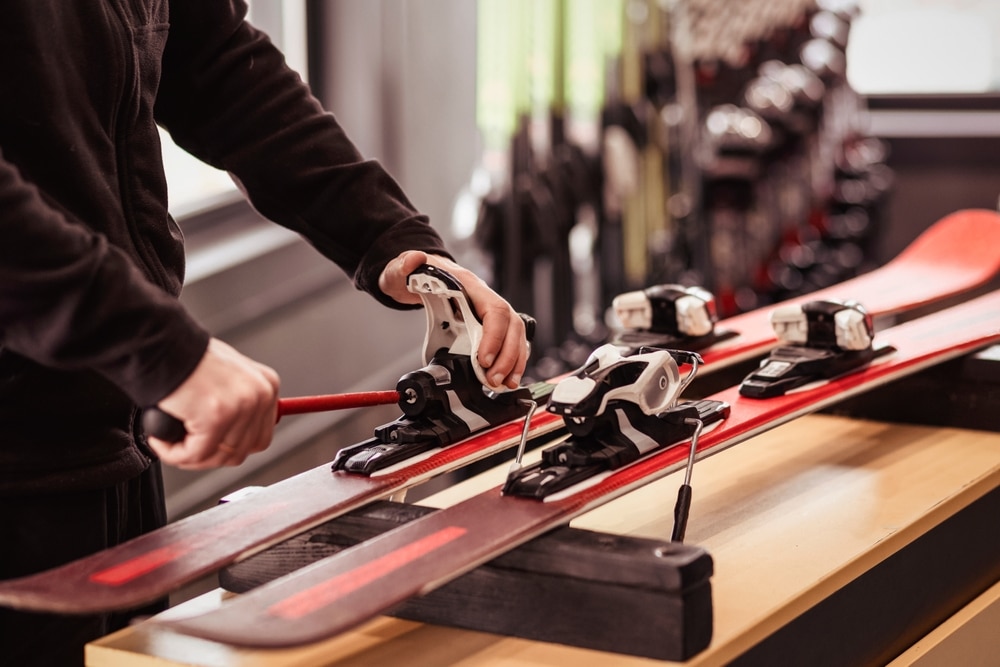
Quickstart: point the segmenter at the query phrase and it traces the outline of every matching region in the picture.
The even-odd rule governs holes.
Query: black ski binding
[[[852,301],[825,300],[778,308],[772,313],[771,322],[779,341],[786,344],[773,350],[757,369],[746,377],[740,387],[740,394],[747,397],[764,398],[783,395],[789,391],[817,381],[831,379],[867,365],[878,356],[892,350],[888,347],[877,350],[872,347],[874,332],[871,317],[861,305]]]
[[[695,352],[644,348],[629,356],[622,356],[618,348],[611,343],[596,349],[584,367],[558,384],[552,394],[547,410],[562,416],[572,438],[542,451],[542,460],[533,465],[512,470],[503,489],[504,494],[542,498],[572,486],[599,473],[620,468],[650,453],[691,438],[698,423],[709,424],[727,417],[729,409],[727,404],[709,400],[678,404],[678,396],[694,377],[700,358]],[[678,363],[693,366],[687,377],[681,378]]]
[[[423,265],[408,278],[408,289],[420,295],[428,315],[428,328],[425,340],[425,366],[400,378],[396,388],[400,395],[398,403],[404,414],[394,421],[376,428],[374,438],[340,450],[332,463],[333,470],[370,474],[430,450],[453,444],[478,431],[524,416],[527,402],[533,400],[531,391],[524,387],[511,391],[502,388],[488,388],[482,367],[475,360],[482,334],[482,326],[462,285],[450,274],[433,266]],[[527,325],[529,340],[533,332],[533,320],[522,315]]]
[[[627,351],[633,351],[641,347],[677,348],[692,351],[697,351],[736,335],[733,331],[716,331],[717,313],[714,296],[705,289],[698,287],[687,287],[676,284],[665,284],[619,295],[613,301],[613,308],[624,330],[617,334],[611,342]]]

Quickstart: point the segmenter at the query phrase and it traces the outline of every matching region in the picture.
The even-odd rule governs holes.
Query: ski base
[[[707,647],[714,627],[710,579],[714,567],[710,555],[700,547],[630,536],[623,536],[565,527],[546,534],[487,563],[423,597],[414,598],[393,610],[390,615],[403,619],[660,660],[684,661]],[[244,593],[275,578],[433,512],[432,508],[384,501],[365,507],[314,529],[220,572],[220,586],[231,592]]]

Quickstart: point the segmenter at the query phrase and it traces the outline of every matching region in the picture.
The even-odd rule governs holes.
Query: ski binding
[[[406,374],[397,382],[398,404],[404,414],[394,421],[376,428],[374,438],[340,450],[332,463],[332,469],[368,475],[428,451],[455,443],[478,431],[522,417],[533,398],[528,388],[509,389],[489,387],[483,369],[476,359],[482,335],[482,325],[463,286],[451,274],[434,266],[423,265],[409,276],[407,286],[410,291],[419,295],[425,307],[428,325],[424,343],[424,367]],[[526,322],[529,340],[533,333],[533,320],[522,315]]]
[[[734,331],[717,332],[714,327],[718,319],[714,296],[708,291],[700,287],[687,287],[676,284],[664,284],[622,294],[614,298],[612,307],[624,330],[611,341],[620,347],[633,350],[643,346],[648,347],[678,348],[695,351],[736,335]]]
[[[872,345],[874,332],[871,315],[855,301],[824,300],[777,308],[771,315],[771,324],[778,339],[783,345],[773,350],[757,369],[746,377],[740,387],[740,394],[747,397],[764,398],[782,395],[789,391],[817,381],[831,379],[867,365],[877,356],[889,352],[892,348],[880,348],[877,352]]]
[[[567,488],[604,471],[618,469],[660,449],[677,444],[692,437],[697,429],[725,418],[729,410],[728,404],[717,401],[677,402],[681,392],[693,379],[701,360],[698,354],[686,351],[644,348],[625,357],[614,344],[606,344],[595,350],[583,367],[557,384],[550,398],[547,410],[562,416],[571,436],[569,440],[542,451],[541,461],[526,467],[515,466],[504,485],[503,493],[540,499]],[[692,368],[685,377],[681,377],[678,364],[689,364]]]

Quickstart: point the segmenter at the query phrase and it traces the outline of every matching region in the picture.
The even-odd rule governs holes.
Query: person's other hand
[[[504,386],[513,389],[519,386],[527,363],[529,352],[524,323],[508,302],[490,288],[483,280],[467,269],[444,257],[417,251],[405,251],[387,264],[379,279],[379,287],[386,295],[403,304],[420,304],[419,296],[410,292],[406,286],[407,277],[422,264],[429,264],[447,271],[463,284],[483,324],[483,335],[479,348],[477,361],[486,371],[486,377],[494,388]]]
[[[185,469],[203,469],[242,463],[249,454],[262,451],[270,445],[277,416],[277,400],[280,381],[275,371],[243,355],[222,341],[213,338],[195,370],[177,389],[158,403],[157,407],[183,422],[188,436],[180,443],[170,443],[151,437],[148,442],[163,462]]]

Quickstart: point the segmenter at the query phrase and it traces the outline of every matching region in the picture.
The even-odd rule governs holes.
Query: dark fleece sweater
[[[384,304],[397,305],[377,290],[377,277],[387,262],[405,248],[445,254],[440,239],[379,164],[362,158],[331,115],[324,112],[266,36],[245,22],[246,4],[238,0],[12,0],[4,2],[0,30],[0,494],[99,487],[135,475],[149,463],[136,444],[135,407],[155,404],[191,374],[210,336],[177,302],[184,271],[183,236],[169,214],[156,125],[161,124],[183,148],[237,178],[258,212],[301,234]]]

